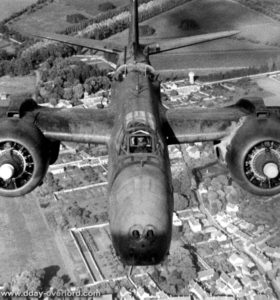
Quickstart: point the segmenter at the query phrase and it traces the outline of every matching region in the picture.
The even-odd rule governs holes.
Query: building
[[[195,233],[201,232],[202,228],[202,227],[199,221],[192,216],[188,219],[188,221],[189,225],[192,231]]]
[[[124,287],[122,287],[119,292],[119,296],[121,300],[134,300],[134,298],[131,292],[130,292]]]
[[[217,232],[211,232],[211,240],[215,240],[219,242],[223,242],[227,240],[227,236],[221,232],[219,231],[215,231]]]
[[[263,254],[258,252],[254,246],[252,246],[246,249],[245,247],[245,249],[250,256],[263,268],[266,272],[272,270],[272,264]]]
[[[237,294],[242,291],[242,287],[241,284],[235,279],[233,278],[232,277],[228,283],[228,285],[235,294]]]
[[[223,214],[219,213],[216,216],[217,221],[221,226],[221,227],[225,228],[231,224],[231,219],[227,216]]]
[[[189,156],[194,159],[198,159],[202,156],[201,155],[199,148],[196,146],[190,146],[186,148],[186,150]]]
[[[228,203],[226,207],[226,211],[229,213],[234,213],[238,212],[239,208],[238,205],[230,203]]]
[[[228,260],[235,268],[240,267],[243,265],[244,261],[242,257],[235,253],[233,253],[228,259]]]
[[[208,295],[208,293],[202,289],[203,288],[196,283],[197,282],[191,281],[189,287],[190,292],[194,294],[197,298],[197,299],[202,300],[206,299]]]
[[[229,224],[226,228],[227,232],[230,232],[228,233],[233,234],[238,231],[238,227],[232,224]]]
[[[139,300],[144,300],[150,297],[150,295],[144,291],[143,286],[142,288],[141,286],[137,288],[135,292],[136,295]]]
[[[268,256],[278,259],[280,259],[280,248],[278,247],[279,248],[275,248],[269,247],[267,246],[265,250],[265,254]]]
[[[173,212],[173,235],[176,234],[180,234],[178,233],[182,232],[183,228],[183,223],[181,219],[179,218],[175,212]]]
[[[201,281],[206,281],[211,279],[211,277],[212,279],[215,273],[215,270],[213,269],[209,269],[207,270],[206,270],[198,272],[198,279]]]
[[[9,94],[0,94],[0,101],[7,101],[9,98]]]
[[[194,72],[190,71],[188,75],[189,75],[189,81],[192,86],[194,84],[194,80],[195,76]]]

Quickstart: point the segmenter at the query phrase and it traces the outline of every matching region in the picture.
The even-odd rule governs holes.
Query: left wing
[[[103,109],[75,108],[60,109],[56,108],[49,108],[38,105],[33,99],[28,99],[23,101],[11,101],[8,107],[0,107],[0,118],[18,118],[36,125],[42,132],[44,136],[53,140],[89,143],[96,143],[107,144],[110,138],[111,132],[114,122],[114,113],[111,108]]]
[[[34,36],[39,37],[46,39],[60,42],[76,46],[79,46],[104,52],[111,53],[119,53],[123,51],[125,47],[114,42],[95,40],[87,38],[73,36],[46,32],[32,32],[27,34],[31,35],[30,34]]]
[[[34,115],[37,127],[41,130],[46,137],[49,138],[61,141],[65,141],[89,143],[95,143],[108,144],[111,135],[111,131],[114,123],[114,115],[111,109],[94,109],[76,108],[56,110],[54,109],[43,109],[39,108],[32,113]]]

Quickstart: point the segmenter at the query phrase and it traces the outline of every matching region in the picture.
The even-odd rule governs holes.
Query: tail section
[[[138,0],[130,0],[130,11],[131,15],[129,33],[128,48],[131,53],[134,57],[136,57],[139,49],[139,34],[138,15]]]

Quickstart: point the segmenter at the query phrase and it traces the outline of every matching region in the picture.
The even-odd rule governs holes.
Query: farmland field
[[[182,69],[187,67],[194,68],[217,68],[221,67],[225,68],[258,65],[265,63],[269,57],[277,57],[279,48],[274,46],[278,45],[280,38],[280,27],[278,22],[262,14],[245,7],[238,3],[230,0],[194,0],[144,22],[157,30],[155,35],[149,39],[151,42],[160,40],[164,38],[180,37],[188,35],[195,35],[210,32],[214,32],[228,30],[236,30],[240,31],[237,36],[194,46],[178,49],[156,56],[152,56],[151,60],[155,65],[156,68],[167,69],[174,69],[178,68]],[[199,29],[195,30],[184,31],[178,27],[184,19],[194,19],[199,26]],[[127,43],[127,30],[110,38],[118,41],[122,43]],[[229,50],[236,51],[236,53],[225,53],[224,50]],[[260,51],[255,53],[252,51],[247,52],[248,48],[250,50],[260,49]],[[195,56],[190,57],[190,53],[195,53]],[[208,54],[209,50],[214,52]]]
[[[264,98],[265,104],[271,106],[280,106],[280,101],[279,97],[280,91],[280,81],[272,78],[267,77],[265,78],[256,79],[256,81],[260,87],[264,89],[265,91],[269,91],[271,94],[268,96]]]
[[[77,9],[78,10],[86,12],[91,15],[94,16],[101,12],[98,9],[98,5],[105,2],[103,1],[105,0],[93,0],[95,1],[89,0],[85,0],[81,1],[77,0],[61,0],[62,3],[66,6],[72,7]],[[126,5],[130,2],[127,0],[115,0],[111,2],[117,7],[125,5]]]
[[[25,197],[15,198],[0,198],[0,271],[0,284],[10,280],[10,276],[31,267],[38,268],[47,268],[51,266],[58,266],[60,275],[67,274],[65,269],[63,260],[57,247],[52,233],[45,223],[37,204],[37,200],[35,194],[31,194]]]
[[[37,0],[1,0],[0,3],[0,21],[10,16],[11,14],[21,10],[27,6],[37,2]]]
[[[34,93],[36,81],[35,76],[18,76],[16,77],[4,76],[0,78],[0,94],[9,94],[11,95],[25,93]]]
[[[90,18],[101,12],[98,9],[98,4],[105,2],[101,0],[94,0],[96,1],[88,0],[81,1],[75,0],[59,0],[61,1],[56,1],[31,14],[24,15],[11,26],[16,29],[20,29],[27,32],[36,28],[36,30],[47,31],[51,32],[60,31],[72,25],[66,21],[66,16],[71,14],[80,13],[89,18]],[[116,7],[124,5],[129,2],[126,0],[113,0]]]

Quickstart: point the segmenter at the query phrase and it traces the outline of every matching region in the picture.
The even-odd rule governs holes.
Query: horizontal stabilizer
[[[29,33],[34,36],[39,37],[46,39],[60,42],[72,45],[79,46],[104,52],[111,53],[118,53],[123,51],[124,47],[113,42],[109,42],[105,41],[95,40],[87,38],[77,37],[72,36],[53,33],[43,32]]]
[[[154,42],[146,46],[146,49],[150,55],[159,53],[179,48],[193,45],[210,41],[227,37],[234,35],[240,32],[236,31],[224,31],[222,32],[212,33],[199,35],[195,36],[186,37],[170,39],[166,40],[162,40],[157,43]]]

